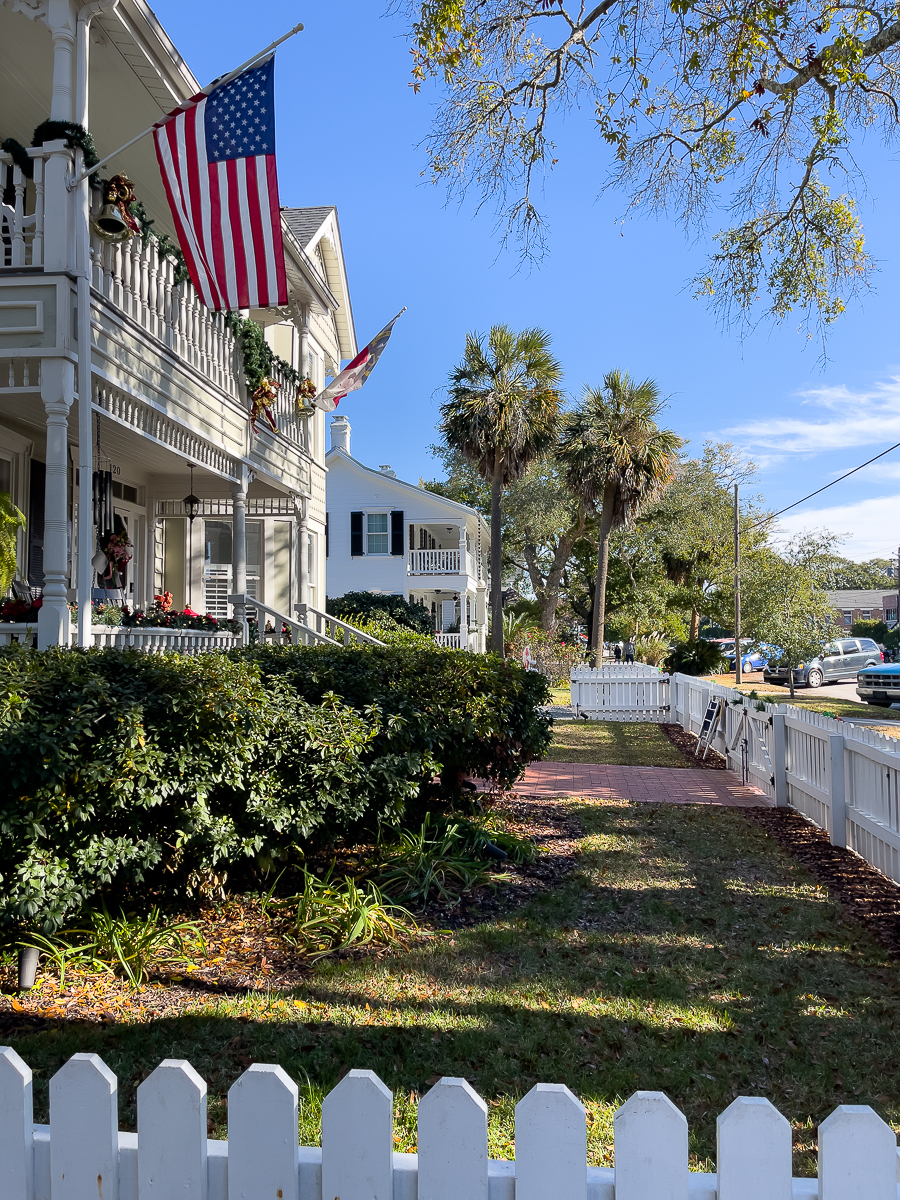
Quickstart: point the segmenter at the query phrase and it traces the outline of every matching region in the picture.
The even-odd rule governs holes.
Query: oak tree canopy
[[[415,88],[434,77],[443,87],[427,146],[431,176],[458,197],[469,194],[497,206],[506,235],[518,239],[525,257],[541,256],[545,226],[535,198],[542,176],[555,163],[554,128],[568,109],[590,113],[610,158],[607,186],[624,189],[630,209],[669,214],[694,233],[725,217],[712,254],[692,285],[727,320],[801,316],[824,330],[870,278],[874,263],[866,250],[856,200],[863,176],[853,154],[854,138],[873,128],[890,140],[900,119],[900,7],[882,0],[608,0],[596,4],[565,0],[396,0],[410,20]]]

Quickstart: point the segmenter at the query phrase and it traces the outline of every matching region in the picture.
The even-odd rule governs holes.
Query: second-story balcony
[[[421,549],[408,551],[408,575],[457,575],[461,574],[460,559],[460,551],[456,549]]]

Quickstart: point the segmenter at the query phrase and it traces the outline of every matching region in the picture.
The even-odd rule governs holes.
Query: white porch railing
[[[0,181],[5,184],[10,176],[14,194],[12,205],[0,204],[0,267],[43,266],[44,218],[44,165],[45,153],[42,146],[26,150],[31,163],[32,176],[30,180],[8,153],[0,152]]]
[[[421,549],[408,551],[408,573],[415,575],[451,575],[460,573],[460,549],[441,549],[429,550]]]
[[[239,633],[228,631],[217,632],[200,630],[145,627],[126,627],[92,626],[93,645],[99,647],[134,648],[150,653],[160,653],[172,651],[190,655],[235,648],[241,644],[241,637]]]
[[[174,279],[176,266],[172,259],[159,254],[157,241],[151,238],[144,247],[140,236],[114,245],[91,235],[92,286],[113,305],[236,400],[240,395],[236,373],[235,340],[222,315],[207,310],[189,280],[176,285]]]
[[[436,643],[443,648],[456,649],[463,649],[473,652],[477,652],[478,646],[478,636],[476,630],[467,632],[450,633],[436,632],[433,636]]]
[[[295,610],[301,622],[305,622],[305,626],[328,641],[349,646],[353,641],[376,646],[385,646],[384,642],[358,629],[353,625],[309,605],[297,605]]]
[[[207,1139],[207,1085],[184,1060],[164,1060],[137,1088],[137,1133],[118,1132],[117,1078],[96,1054],[72,1057],[49,1079],[51,1125],[33,1125],[32,1071],[11,1048],[0,1048],[0,1110],[3,1114],[0,1189],[11,1200],[41,1200],[96,1195],[102,1181],[103,1194],[130,1200],[177,1196],[184,1200],[220,1200],[242,1196],[280,1197],[284,1200],[416,1200],[537,1200],[717,1200],[762,1196],[830,1200],[897,1200],[897,1141],[892,1128],[867,1105],[841,1106],[818,1125],[818,1179],[791,1179],[791,1125],[765,1097],[737,1097],[717,1119],[717,1173],[689,1172],[689,1131],[685,1115],[661,1092],[638,1091],[613,1116],[615,1167],[588,1166],[586,1109],[564,1084],[537,1084],[515,1105],[515,1160],[489,1160],[487,1106],[464,1079],[440,1079],[417,1103],[417,1154],[395,1153],[391,1090],[370,1070],[351,1070],[322,1101],[321,1146],[298,1147],[298,1087],[279,1066],[254,1064],[228,1089],[228,1141]]]
[[[669,676],[662,674],[658,668],[639,663],[605,666],[600,668],[578,667],[570,671],[570,698],[577,715],[606,720],[652,722],[669,722]]]

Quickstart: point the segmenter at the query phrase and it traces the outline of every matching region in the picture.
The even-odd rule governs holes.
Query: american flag
[[[193,282],[205,305],[213,311],[280,306],[288,302],[275,158],[274,100],[274,55],[266,61],[188,101],[157,124],[154,133],[157,156],[178,238]]]

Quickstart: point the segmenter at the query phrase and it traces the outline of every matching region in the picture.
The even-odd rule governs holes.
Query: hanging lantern
[[[194,465],[188,462],[191,480],[191,487],[190,494],[182,500],[191,526],[199,513],[202,502],[194,493],[193,486],[193,475]]]

